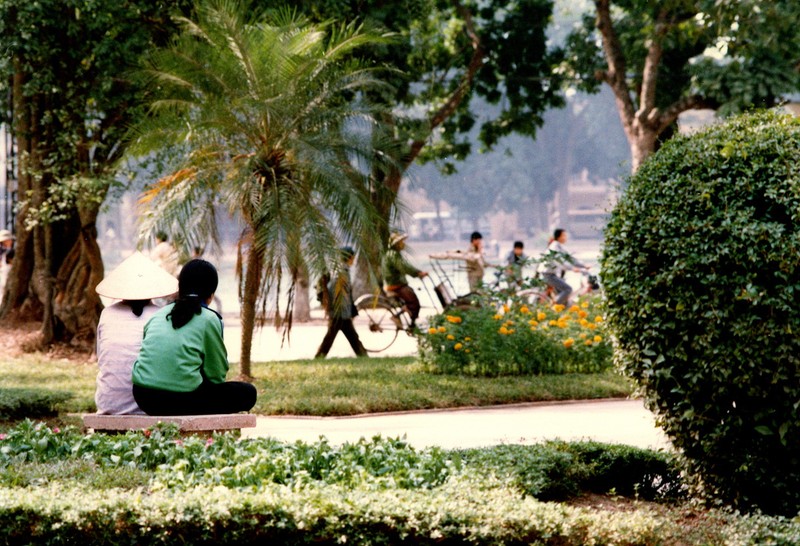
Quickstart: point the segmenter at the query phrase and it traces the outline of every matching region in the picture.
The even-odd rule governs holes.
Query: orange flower
[[[437,333],[438,332],[437,328],[433,327],[430,327],[428,331],[428,333],[432,335]]]
[[[598,335],[595,335],[593,339],[594,341],[594,342],[598,343],[602,342],[603,339],[602,336]]]
[[[571,338],[569,338],[565,340],[564,339],[563,344],[565,348],[569,348],[572,347],[575,342],[575,340]]]
[[[447,321],[454,324],[457,324],[462,322],[462,318],[458,316],[455,316],[447,315],[446,318]]]
[[[530,311],[528,307],[523,305],[520,309],[520,312],[523,314],[528,314]]]
[[[463,344],[461,343],[456,343],[454,346],[454,350],[458,351],[462,349],[463,348]]]
[[[445,333],[446,331],[446,327],[444,326],[439,326],[438,328],[438,332],[441,333]]]
[[[451,334],[448,334],[446,337],[447,340],[454,340],[455,338],[455,336]]]
[[[544,321],[547,317],[546,313],[539,311],[537,314],[537,320],[541,322],[542,321]]]
[[[602,316],[599,315],[594,318],[595,322],[600,323],[604,320]]]

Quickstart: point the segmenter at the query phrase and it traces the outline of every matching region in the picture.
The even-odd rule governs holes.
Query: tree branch
[[[718,102],[701,95],[689,95],[681,98],[662,111],[657,109],[653,109],[648,117],[648,123],[652,124],[659,134],[676,121],[679,115],[686,111],[696,109],[712,109],[716,110],[720,106]]]
[[[656,107],[656,96],[658,76],[658,71],[663,53],[663,39],[669,28],[667,21],[666,22],[667,14],[663,9],[659,14],[655,26],[655,31],[649,45],[643,68],[639,107],[636,116],[641,121],[646,121],[647,117]]]
[[[429,119],[429,131],[425,138],[418,138],[412,142],[403,162],[405,167],[411,165],[426,144],[429,134],[453,115],[467,94],[472,85],[475,76],[485,62],[482,41],[474,26],[471,12],[459,2],[455,1],[456,12],[462,17],[465,23],[465,31],[470,41],[473,53],[469,63],[457,87],[449,97]]]
[[[622,48],[613,26],[610,13],[610,0],[595,0],[596,14],[596,26],[601,35],[603,47],[608,69],[601,74],[612,90],[615,96],[621,118],[625,127],[630,127],[633,121],[635,112],[634,106],[626,80],[626,63]]]

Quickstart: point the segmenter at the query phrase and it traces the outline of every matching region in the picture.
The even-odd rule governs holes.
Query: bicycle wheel
[[[363,346],[369,352],[381,352],[393,344],[403,326],[396,314],[396,307],[384,297],[367,294],[358,298],[354,304],[360,313],[352,320]]]

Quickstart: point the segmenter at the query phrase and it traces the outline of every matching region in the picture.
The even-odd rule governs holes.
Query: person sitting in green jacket
[[[389,248],[384,256],[382,265],[385,287],[387,291],[395,294],[404,304],[404,310],[408,312],[411,319],[411,329],[415,328],[420,311],[420,302],[413,288],[408,285],[407,276],[422,278],[426,277],[428,273],[420,270],[409,263],[402,254],[405,247],[406,234],[396,232],[391,234],[389,241]]]
[[[145,325],[142,343],[132,374],[134,398],[141,409],[149,415],[186,415],[234,413],[250,410],[255,404],[257,396],[256,388],[248,382],[225,382],[228,367],[227,354],[223,339],[222,318],[207,306],[212,300],[218,284],[218,276],[215,267],[205,260],[195,259],[185,264],[178,277],[178,299],[156,312]]]

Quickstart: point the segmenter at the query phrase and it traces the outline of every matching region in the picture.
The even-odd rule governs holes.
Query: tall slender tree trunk
[[[240,295],[241,309],[241,323],[242,331],[240,365],[240,377],[244,380],[252,380],[251,355],[253,336],[256,323],[256,303],[262,280],[264,259],[264,249],[258,248],[255,244],[251,244],[247,250],[247,260],[244,273],[244,281]]]

